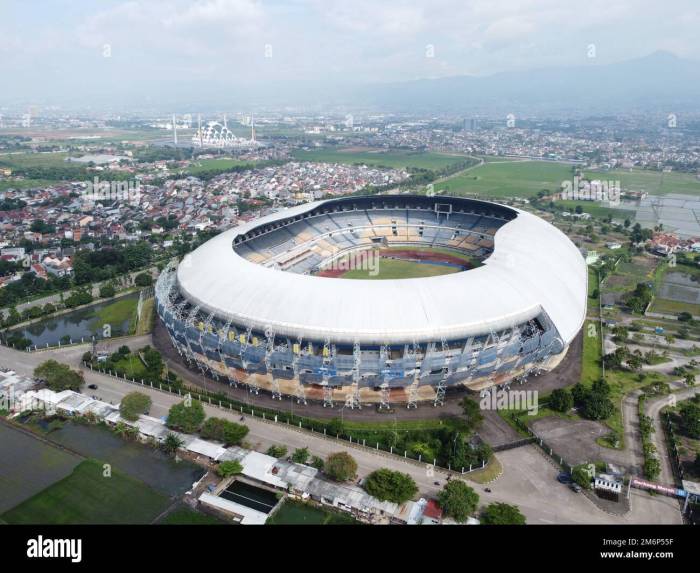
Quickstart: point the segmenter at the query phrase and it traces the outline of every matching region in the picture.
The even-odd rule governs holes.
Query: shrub
[[[219,464],[216,469],[217,473],[222,477],[228,477],[239,474],[243,471],[243,467],[239,461],[235,460],[231,460],[227,461],[224,461]]]

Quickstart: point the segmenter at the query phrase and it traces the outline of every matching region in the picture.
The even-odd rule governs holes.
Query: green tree
[[[142,393],[136,391],[130,393],[123,397],[119,405],[120,415],[125,419],[131,421],[137,421],[140,415],[148,411],[151,406],[152,402],[150,397]]]
[[[566,412],[572,408],[574,404],[573,396],[567,389],[556,389],[552,391],[549,400],[549,407],[555,411]]]
[[[371,495],[381,500],[401,504],[411,499],[417,494],[418,490],[416,483],[410,475],[384,468],[382,468],[371,473],[366,479],[363,485],[364,489]]]
[[[101,286],[99,290],[99,296],[102,298],[107,298],[115,296],[116,292],[115,286],[109,283]]]
[[[357,464],[353,457],[346,452],[337,452],[331,454],[328,456],[324,465],[324,471],[328,476],[336,481],[346,481],[354,477],[357,471]]]
[[[438,502],[446,515],[451,517],[459,523],[465,522],[476,510],[479,500],[478,494],[464,482],[460,480],[452,480],[445,485],[441,492],[437,496]]]
[[[693,402],[685,402],[680,409],[680,416],[681,426],[684,432],[690,437],[696,439],[700,439],[700,406]]]
[[[198,431],[204,421],[206,416],[202,404],[188,396],[184,401],[174,405],[170,408],[166,423],[167,427],[186,433],[194,433]]]
[[[228,461],[224,461],[219,464],[216,469],[219,476],[224,477],[228,477],[242,473],[243,467],[239,461],[235,460],[230,460]]]
[[[44,362],[35,368],[34,373],[35,378],[41,379],[45,380],[48,388],[54,391],[59,392],[68,389],[78,391],[84,382],[83,373],[72,370],[69,366],[60,363],[52,359]]]
[[[526,517],[522,514],[517,506],[504,503],[497,502],[490,504],[483,509],[481,516],[481,523],[488,525],[526,525]]]
[[[474,430],[480,425],[483,420],[483,415],[479,403],[465,396],[460,403],[467,425],[468,430]]]
[[[572,480],[585,489],[591,489],[591,477],[586,469],[585,465],[579,465],[573,469],[572,474]]]
[[[291,457],[292,461],[296,463],[305,464],[309,457],[309,449],[306,447],[302,448],[296,448]]]
[[[591,420],[604,420],[610,417],[613,413],[615,409],[614,405],[610,399],[606,396],[595,392],[590,392],[583,401],[581,413],[584,418]]]
[[[135,278],[133,283],[137,286],[144,287],[151,286],[153,282],[152,276],[148,273],[139,273]]]

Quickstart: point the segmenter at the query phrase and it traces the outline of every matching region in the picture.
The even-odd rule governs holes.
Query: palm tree
[[[162,450],[169,454],[174,454],[184,443],[180,437],[173,433],[168,433],[164,440],[162,444]]]

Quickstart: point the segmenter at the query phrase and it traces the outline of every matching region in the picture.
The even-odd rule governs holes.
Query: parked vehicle
[[[90,389],[95,390],[99,387],[95,384],[92,384],[88,385],[89,390]]]
[[[571,474],[565,472],[561,472],[557,477],[557,479],[560,483],[565,484],[569,484],[572,482],[572,478]]]
[[[569,487],[574,491],[574,492],[579,493],[582,491],[582,488],[578,483],[572,482]]]

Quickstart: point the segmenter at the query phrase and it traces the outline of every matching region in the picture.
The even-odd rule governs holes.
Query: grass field
[[[362,269],[354,269],[349,271],[342,275],[343,279],[386,280],[413,278],[419,278],[443,275],[458,272],[457,268],[444,265],[421,263],[410,261],[380,258],[378,265],[378,270],[377,274],[372,274],[374,271]]]
[[[678,314],[682,312],[687,312],[695,316],[700,315],[700,305],[681,301],[677,301],[661,298],[655,298],[650,308],[650,312],[666,314]]]
[[[158,525],[223,525],[226,523],[213,516],[195,511],[187,507],[183,506],[172,511],[163,518],[158,521]]]
[[[0,181],[0,193],[12,189],[18,189],[18,190],[43,188],[52,185],[54,182],[48,180],[38,179],[33,179],[11,180],[4,179]]]
[[[169,499],[138,480],[127,476],[112,468],[111,477],[104,477],[103,463],[91,458],[79,464],[69,476],[55,483],[26,501],[3,514],[2,519],[10,524],[145,524],[152,522],[170,503]]]
[[[511,197],[533,197],[540,191],[544,189],[554,192],[559,190],[563,181],[571,179],[573,175],[572,166],[561,163],[538,161],[507,161],[503,162],[489,162],[484,165],[446,179],[435,185],[435,191],[454,194],[475,194],[482,197],[498,198]]]
[[[390,151],[365,149],[361,150],[341,149],[336,150],[327,148],[315,150],[298,150],[293,153],[294,159],[306,161],[357,164],[361,164],[394,168],[405,168],[410,167],[428,169],[441,169],[467,159],[467,156],[428,152]]]
[[[140,379],[144,377],[146,370],[143,363],[138,356],[132,354],[119,360],[115,365],[116,369],[125,373],[128,378],[136,379]]]
[[[627,218],[634,222],[635,215],[635,211],[630,210],[607,207],[592,201],[559,200],[555,203],[566,208],[575,208],[579,205],[584,213],[589,213],[592,217],[605,218],[609,216],[617,220],[623,220]]]
[[[328,510],[308,504],[288,499],[284,503],[273,516],[268,519],[267,524],[276,525],[349,525],[358,523],[353,517]]]
[[[645,191],[652,195],[662,195],[673,193],[696,195],[700,194],[700,180],[692,174],[676,172],[664,173],[657,171],[635,169],[629,170],[590,171],[585,173],[592,177],[610,180],[619,180],[623,191]]]
[[[64,166],[68,164],[65,160],[70,155],[66,152],[44,152],[42,153],[22,153],[0,154],[0,164],[14,169],[18,168],[33,167],[47,167]]]

